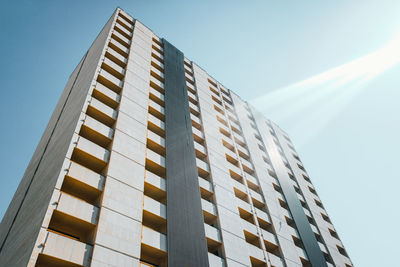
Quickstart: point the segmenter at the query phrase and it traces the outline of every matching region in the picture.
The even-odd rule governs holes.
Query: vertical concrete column
[[[134,29],[121,97],[118,116],[115,126],[115,131],[104,192],[92,262],[94,264],[103,264],[109,266],[138,266],[140,257],[141,233],[142,219],[146,142],[151,54],[151,46],[153,33],[139,22],[135,21]]]
[[[197,168],[189,106],[186,85],[184,69],[184,60],[183,53],[163,39],[164,49],[165,92],[166,154],[167,209],[168,266],[180,267],[193,266],[204,267],[209,266],[208,259],[208,250],[205,235]]]

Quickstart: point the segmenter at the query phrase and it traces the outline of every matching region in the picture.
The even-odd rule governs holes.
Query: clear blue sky
[[[5,1],[0,11],[2,64],[1,69],[1,152],[0,217],[4,214],[70,74],[116,7],[118,5],[140,20],[160,36],[167,39],[226,86],[259,107],[289,133],[328,212],[355,266],[394,266],[399,250],[399,199],[400,177],[399,173],[400,127],[400,65],[394,63],[389,66],[385,63],[397,57],[378,54],[378,58],[356,64],[347,64],[381,49],[400,33],[400,1],[375,0],[332,1],[113,1]],[[380,66],[383,57],[385,67],[371,70],[368,66]]]

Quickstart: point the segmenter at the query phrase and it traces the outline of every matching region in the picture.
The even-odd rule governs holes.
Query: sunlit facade
[[[346,267],[353,266],[287,134],[233,92],[226,88],[166,40],[160,37],[118,7],[71,75],[47,127],[0,226],[0,266],[61,266],[65,267],[90,266],[158,266],[162,267],[199,266],[221,267],[226,266],[335,266]]]

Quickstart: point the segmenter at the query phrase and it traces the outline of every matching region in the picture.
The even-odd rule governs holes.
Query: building
[[[178,267],[264,266],[353,266],[288,136],[278,127],[184,56],[183,53],[122,10],[118,7],[71,75],[47,127],[1,224],[0,231],[0,266],[162,266]]]

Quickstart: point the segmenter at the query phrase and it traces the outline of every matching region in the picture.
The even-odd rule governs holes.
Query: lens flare
[[[273,91],[250,101],[252,105],[274,121],[283,125],[289,125],[289,132],[303,132],[296,143],[304,144],[320,133],[331,119],[335,118],[357,95],[361,93],[368,83],[381,74],[400,63],[400,34],[398,36],[381,48],[369,54],[337,67],[299,82]],[[308,130],[298,131],[301,129],[306,129]]]

